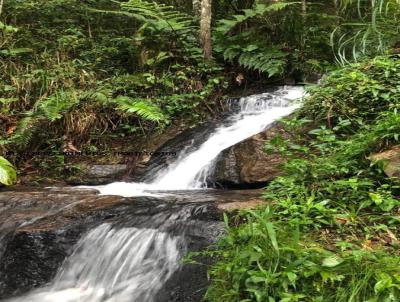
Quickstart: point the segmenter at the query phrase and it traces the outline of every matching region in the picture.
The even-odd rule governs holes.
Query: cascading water
[[[154,296],[171,276],[179,267],[179,260],[185,251],[184,237],[172,235],[152,229],[122,228],[123,229],[113,228],[108,224],[104,224],[91,231],[78,242],[71,256],[67,258],[62,268],[50,285],[18,298],[6,300],[8,302],[131,302],[153,302]]]
[[[211,136],[196,150],[189,153],[183,153],[179,155],[177,160],[166,169],[160,172],[154,180],[150,183],[131,183],[117,182],[103,186],[93,187],[99,190],[101,194],[108,195],[134,196],[150,194],[149,191],[166,190],[185,190],[200,189],[206,187],[206,178],[213,167],[213,163],[219,154],[224,150],[262,131],[278,119],[290,114],[298,106],[292,101],[301,98],[304,94],[304,88],[297,86],[283,87],[273,92],[241,98],[238,105],[239,111],[230,116],[226,122],[221,126],[217,128]]]
[[[113,227],[109,224],[104,224],[92,230],[80,239],[74,248],[73,253],[67,258],[56,276],[50,284],[20,297],[4,300],[10,302],[153,302],[157,293],[171,276],[179,267],[179,261],[186,251],[184,233],[180,230],[177,235],[171,235],[163,230],[176,221],[185,220],[186,215],[168,215],[167,218],[153,217],[147,225],[151,228]],[[206,180],[218,155],[224,150],[262,131],[278,119],[288,115],[297,107],[292,101],[303,96],[304,92],[301,87],[284,87],[273,92],[242,98],[229,118],[211,134],[207,140],[195,150],[183,151],[175,162],[159,173],[151,183],[114,183],[104,186],[90,187],[99,190],[102,195],[138,196],[155,195],[151,191],[199,189],[205,187]]]

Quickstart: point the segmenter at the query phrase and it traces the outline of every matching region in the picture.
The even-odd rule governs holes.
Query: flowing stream
[[[292,101],[301,98],[304,94],[304,88],[297,86],[284,87],[272,92],[241,98],[238,104],[238,111],[233,114],[219,127],[212,134],[198,149],[187,153],[184,151],[178,156],[177,160],[164,170],[150,183],[134,183],[116,182],[108,185],[95,187],[104,195],[117,195],[129,197],[133,196],[152,195],[148,192],[162,190],[189,190],[205,188],[207,186],[206,180],[218,155],[224,150],[256,134],[261,132],[274,122],[279,119],[288,115],[299,106]]]
[[[165,283],[180,266],[180,260],[187,250],[183,233],[176,232],[172,235],[161,226],[172,222],[167,220],[183,218],[169,217],[165,221],[149,227],[142,228],[119,226],[105,223],[91,230],[81,237],[51,283],[44,287],[32,291],[25,295],[3,301],[12,302],[154,302],[155,296]],[[151,191],[185,190],[202,189],[207,188],[206,181],[207,177],[212,171],[215,160],[222,151],[262,131],[278,119],[288,115],[298,106],[291,101],[302,97],[305,91],[300,87],[284,87],[272,92],[243,98],[236,104],[232,114],[195,150],[181,152],[175,161],[157,175],[154,180],[148,183],[130,183],[118,182],[103,186],[91,187],[98,190],[102,195],[141,196],[159,194]]]
[[[164,283],[179,266],[179,260],[185,252],[183,238],[179,236],[172,236],[166,233],[151,229],[121,228],[123,229],[113,228],[106,223],[89,232],[78,242],[72,255],[67,259],[51,285],[33,292],[25,296],[9,300],[15,302],[75,302],[79,301],[90,302],[152,302],[154,296]]]

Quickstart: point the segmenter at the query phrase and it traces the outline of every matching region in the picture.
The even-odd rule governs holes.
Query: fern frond
[[[279,75],[284,73],[287,62],[287,58],[288,54],[278,49],[274,48],[269,48],[265,49],[260,47],[250,47],[244,50],[237,56],[239,64],[243,67],[247,69],[257,71],[268,74],[269,78],[275,75]]]
[[[17,146],[15,147],[23,148],[28,145],[32,138],[33,134],[39,127],[40,119],[34,116],[33,111],[25,112],[25,116],[20,120],[17,125],[16,130],[11,137],[6,140],[6,144],[9,145],[11,144]]]
[[[166,117],[158,106],[149,102],[147,99],[135,99],[125,96],[120,96],[116,98],[115,97],[114,102],[118,105],[118,109],[124,111],[128,113],[133,113],[143,119],[155,122],[160,122],[168,120]]]
[[[166,30],[171,31],[177,34],[190,31],[196,28],[193,24],[193,18],[185,13],[176,10],[174,7],[167,5],[154,2],[139,0],[131,0],[120,4],[121,9],[124,14],[135,18],[138,20],[151,25],[156,29],[160,31]]]
[[[198,28],[195,24],[193,16],[187,14],[179,11],[171,6],[155,2],[140,0],[130,0],[126,2],[120,2],[114,1],[121,9],[113,11],[95,10],[91,10],[96,12],[117,14],[131,17],[137,20],[142,24],[136,32],[136,37],[138,41],[145,40],[154,41],[156,36],[161,46],[163,41],[169,44],[176,41],[179,46],[180,57],[188,57],[193,60],[199,59],[198,50],[198,43],[197,39],[198,33]]]
[[[267,5],[265,4],[256,4],[252,9],[246,9],[242,10],[243,14],[235,15],[230,19],[224,19],[219,22],[216,28],[216,31],[225,34],[229,33],[231,30],[240,24],[252,18],[258,17],[262,17],[268,13],[279,11],[284,9],[290,6],[295,4],[299,4],[299,2],[278,2]]]
[[[49,97],[41,101],[37,106],[36,111],[36,115],[42,115],[52,122],[61,118],[62,118],[63,114],[71,109],[71,107],[77,104],[78,100],[77,96],[75,91],[66,91],[60,90],[62,91],[58,91]]]
[[[229,47],[224,51],[223,55],[225,60],[232,62],[236,57],[240,55],[241,51],[241,47],[235,45],[231,47]]]
[[[15,131],[11,137],[6,140],[6,144],[12,144],[21,148],[26,147],[32,139],[34,134],[39,130],[45,120],[52,122],[62,118],[64,114],[72,109],[79,101],[76,91],[65,91],[61,90],[46,98],[39,99],[30,111],[25,112],[23,118],[19,120]]]

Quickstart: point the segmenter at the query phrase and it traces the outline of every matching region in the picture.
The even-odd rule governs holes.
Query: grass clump
[[[383,171],[384,163],[370,161],[370,155],[398,144],[400,129],[400,116],[398,112],[400,87],[398,83],[400,75],[396,69],[400,62],[397,56],[386,56],[362,63],[352,65],[334,73],[326,78],[321,86],[314,88],[295,117],[283,122],[292,136],[286,140],[277,136],[265,146],[268,152],[280,152],[289,159],[283,166],[285,174],[271,182],[266,189],[265,198],[272,204],[267,208],[263,207],[253,211],[242,212],[234,221],[242,221],[236,225],[226,219],[228,230],[226,237],[219,242],[215,251],[210,252],[217,260],[210,270],[212,282],[207,294],[208,301],[229,302],[261,301],[274,302],[310,301],[343,302],[400,301],[399,222],[399,179],[387,177]]]
[[[250,211],[244,215],[246,223],[237,228],[229,228],[228,235],[219,243],[220,250],[216,253],[220,260],[210,271],[213,281],[208,293],[208,298],[212,301],[278,301],[282,302],[303,301],[323,302],[328,301],[398,301],[400,281],[399,276],[400,258],[391,256],[383,250],[372,251],[361,248],[354,244],[342,241],[335,242],[335,246],[328,248],[311,235],[302,234],[298,227],[289,226],[284,223],[276,221],[276,214],[268,208],[264,210]]]

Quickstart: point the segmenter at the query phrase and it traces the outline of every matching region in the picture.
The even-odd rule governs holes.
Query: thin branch
[[[0,15],[1,15],[3,7],[4,1],[5,0],[0,0]]]

